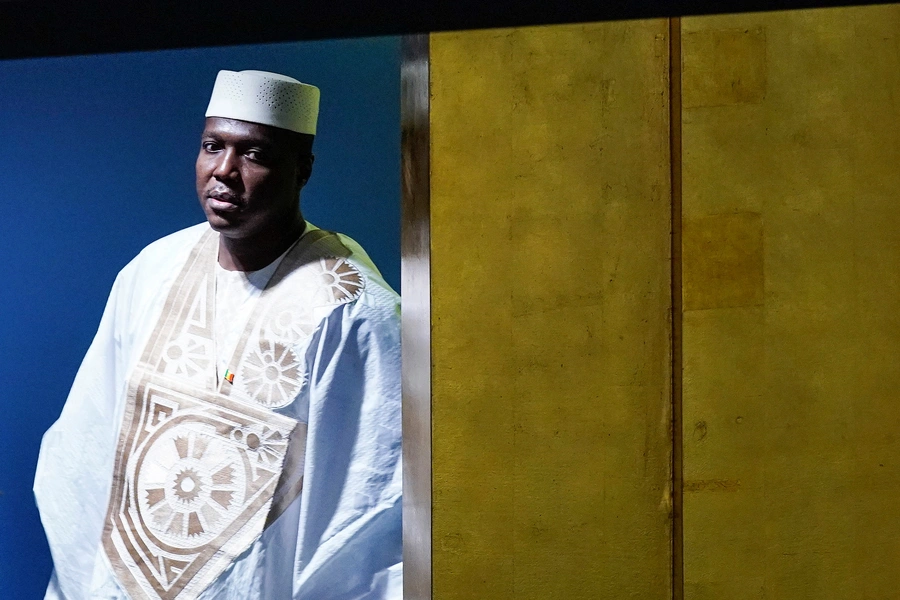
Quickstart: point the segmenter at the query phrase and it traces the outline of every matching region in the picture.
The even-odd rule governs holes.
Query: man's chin
[[[221,237],[233,240],[246,240],[252,235],[248,230],[247,223],[237,223],[219,218],[207,216],[207,222],[212,230],[220,234]]]
[[[234,231],[238,229],[240,224],[234,215],[225,214],[212,211],[208,211],[206,214],[207,221],[211,228],[215,231],[222,233]]]

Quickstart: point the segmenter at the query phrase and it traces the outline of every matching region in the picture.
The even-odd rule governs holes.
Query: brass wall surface
[[[434,34],[431,38],[431,212],[433,476],[433,578],[435,599],[665,599],[670,597],[670,440],[669,253],[668,70],[667,21],[649,21]]]
[[[684,402],[684,559],[686,600],[753,599],[896,599],[900,585],[900,520],[896,519],[900,484],[900,218],[897,199],[900,179],[900,6],[865,7],[683,19]]]

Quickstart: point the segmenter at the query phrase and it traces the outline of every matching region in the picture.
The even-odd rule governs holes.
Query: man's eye
[[[248,150],[245,154],[246,157],[253,161],[258,162],[265,162],[269,156],[265,152],[258,150]]]
[[[209,152],[213,152],[217,151],[221,148],[217,143],[213,142],[203,142],[202,147],[205,151]]]

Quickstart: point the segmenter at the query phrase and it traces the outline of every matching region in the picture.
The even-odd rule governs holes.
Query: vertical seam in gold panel
[[[674,600],[684,600],[683,472],[682,377],[683,360],[682,353],[682,328],[683,322],[682,299],[682,119],[681,85],[682,81],[681,26],[680,18],[669,18],[669,80],[671,203],[672,216],[671,245],[671,284],[672,403],[672,591]]]
[[[401,81],[401,137],[402,210],[401,245],[402,337],[403,519],[404,598],[408,600],[432,600],[432,473],[431,374],[430,175],[430,95],[429,35],[404,36],[402,46]]]

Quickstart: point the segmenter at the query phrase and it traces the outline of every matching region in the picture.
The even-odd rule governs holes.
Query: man
[[[255,71],[220,71],[214,87],[196,164],[197,194],[208,221],[153,242],[118,274],[96,336],[82,363],[61,416],[43,438],[34,489],[54,561],[54,571],[46,599],[376,599],[401,598],[399,301],[362,249],[346,236],[319,230],[302,218],[298,198],[312,171],[319,90],[282,75]]]

